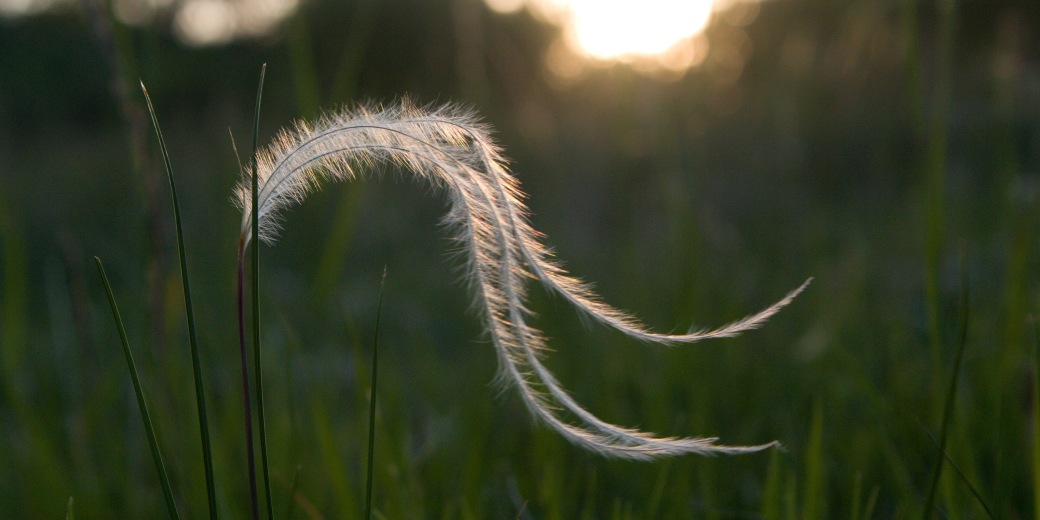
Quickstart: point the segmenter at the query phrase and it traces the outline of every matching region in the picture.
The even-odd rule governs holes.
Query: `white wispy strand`
[[[808,286],[809,280],[766,309],[719,328],[672,335],[650,331],[634,317],[603,302],[586,283],[569,275],[541,242],[541,235],[531,226],[518,182],[508,171],[498,146],[490,139],[490,131],[469,112],[450,105],[434,109],[422,108],[404,102],[391,108],[362,107],[351,111],[327,114],[311,125],[302,121],[280,133],[272,145],[258,154],[260,239],[271,243],[279,233],[279,210],[301,200],[327,180],[354,180],[378,163],[392,164],[448,191],[452,206],[445,218],[467,257],[467,280],[473,285],[476,302],[500,361],[499,379],[516,388],[529,411],[574,443],[604,454],[640,460],[687,453],[709,454],[754,452],[777,444],[738,447],[717,445],[714,438],[672,438],[624,428],[600,420],[573,400],[541,362],[546,343],[540,332],[526,323],[532,313],[525,307],[527,282],[533,278],[555,291],[590,318],[643,341],[667,344],[690,343],[704,339],[729,337],[760,326]],[[237,202],[243,210],[242,233],[245,244],[252,240],[249,171],[237,188]]]

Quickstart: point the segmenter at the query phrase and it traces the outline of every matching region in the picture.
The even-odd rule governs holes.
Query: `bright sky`
[[[494,11],[513,12],[527,5],[538,16],[562,27],[565,41],[572,51],[600,60],[643,61],[668,56],[667,60],[675,61],[676,48],[686,45],[706,27],[712,15],[716,0],[484,0]]]
[[[705,54],[694,40],[709,22],[717,3],[734,0],[483,0],[492,10],[505,13],[514,12],[527,6],[537,17],[562,27],[564,45],[571,52],[601,61],[623,61],[641,65],[654,65],[675,71],[685,70]],[[125,23],[139,25],[149,22],[157,12],[175,6],[174,28],[184,42],[198,45],[219,44],[238,37],[265,33],[295,9],[300,0],[112,0],[113,12]],[[0,0],[0,14],[28,14],[68,0]]]

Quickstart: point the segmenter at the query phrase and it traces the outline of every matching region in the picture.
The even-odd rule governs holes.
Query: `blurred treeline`
[[[969,281],[969,334],[947,451],[964,476],[945,467],[937,504],[950,519],[987,517],[971,485],[1000,519],[1036,517],[1036,332],[1031,320],[1040,302],[1040,2],[780,1],[735,4],[712,19],[704,62],[678,77],[654,77],[624,65],[586,66],[578,76],[560,77],[545,64],[558,31],[527,14],[497,15],[476,0],[308,1],[271,35],[198,49],[178,43],[163,16],[147,27],[115,26],[109,48],[78,3],[29,17],[0,20],[0,517],[53,519],[73,496],[79,518],[150,517],[162,508],[119,346],[90,257],[104,258],[128,323],[184,510],[201,516],[204,499],[168,194],[161,169],[150,126],[134,127],[119,104],[128,100],[140,111],[139,78],[154,100],[177,175],[215,427],[222,506],[232,518],[247,511],[235,353],[234,258],[240,217],[228,198],[240,173],[230,133],[246,158],[259,66],[269,64],[259,131],[263,143],[294,119],[362,101],[456,102],[475,108],[493,127],[528,195],[534,223],[574,273],[594,282],[606,299],[663,330],[720,324],[759,309],[813,275],[811,289],[760,332],[688,349],[652,349],[582,324],[563,302],[532,290],[537,322],[555,348],[548,361],[577,399],[610,421],[671,435],[719,435],[726,444],[784,441],[785,452],[720,459],[685,458],[652,464],[606,461],[576,449],[530,420],[515,396],[491,386],[496,365],[438,221],[445,198],[389,170],[382,181],[327,188],[290,212],[279,244],[261,249],[276,508],[305,518],[311,506],[327,518],[360,516],[369,356],[380,273],[387,265],[376,469],[376,505],[389,518],[759,518],[907,517],[921,514],[935,461],[940,420],[960,324],[961,265]],[[116,62],[129,98],[116,95]],[[289,500],[295,474],[300,502]]]

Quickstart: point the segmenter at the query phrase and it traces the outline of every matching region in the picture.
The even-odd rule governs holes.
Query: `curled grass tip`
[[[605,303],[588,284],[568,274],[543,243],[541,235],[531,226],[518,180],[510,173],[498,145],[491,139],[490,130],[470,112],[453,105],[422,108],[406,101],[388,107],[364,106],[348,111],[327,113],[314,122],[298,122],[278,135],[272,144],[258,153],[257,194],[253,199],[251,172],[245,172],[234,197],[243,211],[241,231],[245,244],[257,237],[272,243],[279,231],[280,214],[286,206],[299,202],[327,181],[351,181],[363,176],[376,164],[388,164],[446,191],[452,204],[444,220],[467,257],[466,281],[471,285],[487,331],[499,356],[499,380],[515,389],[531,413],[572,442],[601,454],[637,460],[690,453],[706,455],[747,453],[777,446],[775,442],[753,446],[722,446],[713,438],[665,438],[603,422],[576,402],[541,362],[547,346],[541,333],[527,323],[532,316],[526,305],[527,283],[534,279],[553,290],[594,321],[643,341],[662,344],[691,343],[711,338],[731,337],[756,328],[793,300],[809,284],[808,280],[774,304],[757,313],[715,329],[665,335],[648,329],[633,316]]]

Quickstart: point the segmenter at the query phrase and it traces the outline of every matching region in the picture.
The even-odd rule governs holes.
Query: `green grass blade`
[[[194,376],[197,409],[199,420],[207,489],[210,518],[215,520],[217,516],[216,496],[208,420],[206,408],[200,355],[185,252],[182,226],[176,189],[169,154],[152,103],[143,83],[140,84],[146,101],[148,111],[159,143],[170,188],[174,215],[181,275],[185,302],[185,306]]]
[[[849,520],[860,520],[861,516],[860,516],[862,497],[862,490],[863,486],[862,477],[862,473],[857,472],[854,481],[852,492],[851,508],[850,509]]]
[[[387,274],[387,269],[385,265],[380,286],[375,325],[372,360],[372,374],[370,404],[369,412],[368,453],[365,510],[364,519],[371,520],[374,467],[375,420],[376,412],[377,383],[378,365],[378,344],[382,302]]]
[[[3,346],[0,350],[0,373],[5,391],[14,406],[30,406],[17,397],[23,394],[15,388],[16,376],[24,359],[28,336],[27,316],[29,288],[28,281],[28,252],[20,230],[9,210],[10,206],[0,192],[0,278],[0,287],[3,297],[0,301],[0,342]]]
[[[258,211],[253,210],[251,219],[253,242],[251,250],[252,269],[251,277],[252,321],[258,424],[258,430],[260,445],[262,473],[268,519],[273,520],[273,515],[265,418],[260,332],[259,305],[259,248]],[[257,169],[258,129],[264,79],[267,66],[265,62],[261,68],[256,100],[252,140],[253,152],[251,164],[252,172],[251,198],[253,208],[258,208],[258,182]]]
[[[967,476],[953,460],[949,453],[944,450],[942,454],[946,461],[962,481],[968,488],[980,506],[984,509],[986,516],[992,520],[996,517],[978,490],[971,482]],[[938,448],[939,441],[928,431],[929,436]]]
[[[1040,520],[1040,331],[1034,318],[1033,324],[1034,342],[1034,363],[1035,363],[1033,375],[1033,416],[1034,424],[1032,440],[1033,446],[1033,463],[1032,467],[1033,473],[1034,519]]]
[[[764,488],[762,504],[760,515],[764,520],[781,520],[781,507],[782,503],[781,498],[781,464],[779,450],[772,450]]]
[[[961,319],[957,349],[955,355],[953,370],[946,395],[943,411],[939,440],[938,452],[922,517],[925,519],[929,518],[935,506],[936,496],[943,465],[946,459],[945,455],[947,441],[954,403],[956,395],[960,370],[967,341],[968,322],[970,317],[968,277],[965,256],[962,250],[961,261]]]
[[[797,499],[798,483],[797,474],[791,471],[785,481],[786,483],[784,494],[784,518],[788,520],[796,520],[801,518],[798,513],[798,503]]]
[[[171,487],[153,426],[150,417],[144,394],[123,323],[108,279],[100,259],[95,256],[95,261],[102,279],[123,346],[124,352],[137,398],[140,412],[147,436],[168,509],[171,518],[180,519],[173,496]],[[71,514],[71,498],[68,510]]]
[[[70,496],[67,502],[65,520],[74,520],[74,510],[73,506],[74,504],[74,500],[72,496]]]
[[[250,496],[251,514],[250,518],[256,520],[260,519],[258,492],[255,467],[255,455],[252,412],[252,401],[249,383],[250,379],[249,374],[244,318],[244,249],[244,235],[239,241],[237,260],[237,298],[240,365],[243,411],[243,419],[248,486]]]
[[[945,186],[949,140],[949,122],[953,48],[956,23],[953,4],[954,0],[938,1],[938,26],[935,37],[936,56],[934,60],[935,78],[929,102],[933,108],[926,120],[924,163],[926,226],[926,266],[925,279],[930,343],[934,362],[939,361],[943,342],[940,315],[939,269],[944,247]]]
[[[805,484],[802,515],[803,520],[813,520],[826,518],[826,489],[825,472],[823,459],[824,455],[823,446],[823,414],[821,402],[817,401],[814,407],[810,432],[805,461]]]
[[[322,464],[321,472],[325,475],[324,482],[335,507],[339,509],[338,516],[346,518],[358,510],[358,496],[347,477],[350,473],[343,459],[342,440],[344,436],[332,423],[320,399],[312,399],[311,406],[312,429],[315,437],[315,449]]]
[[[861,517],[862,518],[867,519],[874,518],[874,510],[877,503],[878,498],[880,491],[880,487],[875,486],[872,490],[870,494],[866,503],[865,509]]]
[[[300,475],[303,466],[297,465],[295,469],[289,492],[289,499],[287,502],[285,514],[282,516],[287,520],[292,520],[294,514],[296,502],[295,498],[297,494],[298,490]]]

